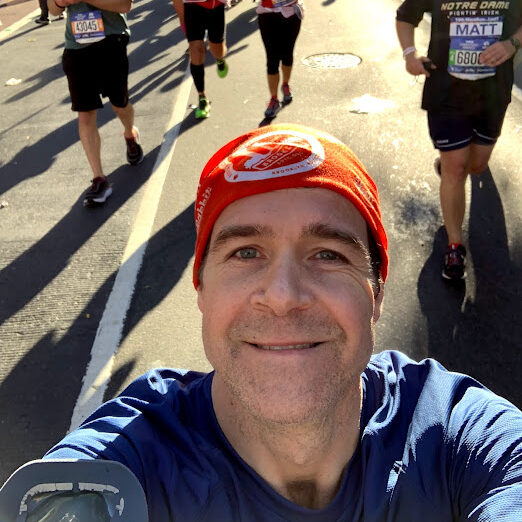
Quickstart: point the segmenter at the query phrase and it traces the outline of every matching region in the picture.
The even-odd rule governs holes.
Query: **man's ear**
[[[380,282],[378,292],[375,296],[374,301],[374,303],[373,322],[376,323],[381,315],[381,311],[384,294],[384,284]]]

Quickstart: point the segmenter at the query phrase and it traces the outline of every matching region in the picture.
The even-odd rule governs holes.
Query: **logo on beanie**
[[[325,156],[323,145],[313,136],[296,131],[286,130],[288,131],[276,131],[248,140],[238,149],[218,165],[224,172],[225,179],[230,182],[237,182],[263,180],[298,174],[313,170],[323,163]]]
[[[212,191],[211,187],[207,187],[203,194],[200,195],[196,205],[195,219],[196,229],[199,230],[200,223],[204,209],[207,203]],[[199,186],[198,189],[199,192]]]

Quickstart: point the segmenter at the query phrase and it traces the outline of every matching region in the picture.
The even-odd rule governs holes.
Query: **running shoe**
[[[133,138],[129,138],[125,137],[126,144],[127,148],[127,160],[130,165],[138,165],[143,161],[144,157],[143,151],[140,140],[140,136],[138,128],[134,126],[133,128],[135,136]]]
[[[41,25],[46,25],[50,23],[48,18],[45,18],[40,16],[34,20],[35,23]]]
[[[437,157],[434,161],[434,169],[436,173],[440,178],[441,175],[441,162],[440,157]]]
[[[228,72],[228,65],[226,61],[224,60],[218,60],[216,61],[217,67],[217,73],[220,78],[224,78],[227,76]]]
[[[266,118],[274,118],[281,108],[281,105],[279,101],[276,97],[272,97],[264,114]]]
[[[444,260],[444,267],[442,273],[442,277],[448,280],[461,280],[466,277],[465,266],[466,249],[462,244],[454,243],[450,243],[447,248]]]
[[[287,104],[291,103],[293,98],[288,84],[283,84],[282,87],[283,99],[282,101],[283,105],[287,105]]]
[[[108,198],[112,194],[112,190],[111,186],[106,178],[102,177],[97,177],[92,180],[92,183],[85,195],[83,202],[84,206],[93,206],[102,205]]]
[[[196,119],[202,119],[207,118],[209,117],[210,109],[210,103],[208,99],[204,96],[203,96],[199,98],[199,104],[197,108],[196,107],[195,115]]]

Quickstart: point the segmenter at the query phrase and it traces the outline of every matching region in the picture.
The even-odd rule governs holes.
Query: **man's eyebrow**
[[[369,251],[360,238],[330,225],[322,223],[313,223],[306,226],[301,233],[301,238],[309,238],[313,237],[321,239],[326,239],[338,241],[358,250],[365,258],[370,259]],[[270,238],[275,237],[275,233],[272,227],[257,225],[250,225],[233,225],[225,227],[218,232],[210,247],[213,251],[219,248],[229,240],[238,238],[261,237]]]
[[[370,259],[370,255],[368,249],[360,238],[345,231],[324,223],[312,223],[306,227],[301,234],[302,237],[313,237],[321,239],[326,239],[338,241],[351,247],[355,247],[365,258]]]
[[[229,240],[238,238],[259,237],[274,237],[275,233],[271,227],[256,225],[231,225],[220,230],[213,241],[211,246],[211,250],[215,250],[221,246]]]

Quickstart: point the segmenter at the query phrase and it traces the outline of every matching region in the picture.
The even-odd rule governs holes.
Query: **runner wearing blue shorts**
[[[444,260],[442,276],[451,281],[465,278],[465,262],[466,250],[463,244],[462,227],[465,210],[465,184],[468,174],[479,174],[486,169],[495,144],[500,135],[506,109],[510,102],[514,75],[513,60],[522,39],[522,0],[451,2],[439,0],[405,0],[397,10],[396,27],[407,70],[411,75],[426,75],[421,107],[427,111],[429,130],[435,148],[439,150],[440,157],[435,160],[435,167],[440,177],[440,199],[444,222],[448,237],[448,245]],[[425,12],[432,13],[431,36],[427,56],[418,56],[415,46],[414,33]]]

